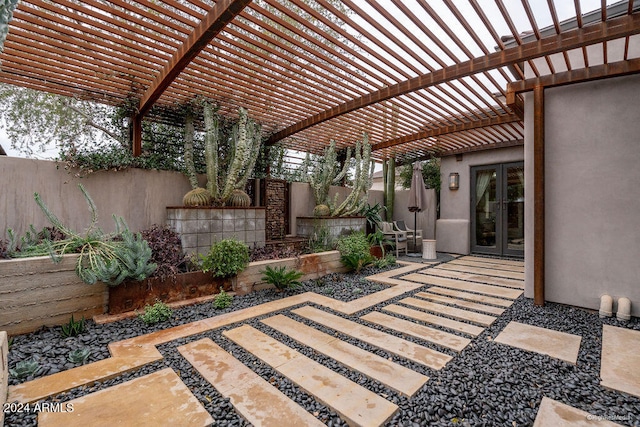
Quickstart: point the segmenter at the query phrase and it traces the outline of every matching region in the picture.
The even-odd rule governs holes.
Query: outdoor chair
[[[406,232],[395,230],[393,223],[387,222],[382,222],[382,233],[392,241],[395,245],[396,253],[396,257],[399,257],[399,251],[404,250],[406,256],[408,253],[408,247],[407,236]]]
[[[411,229],[406,226],[405,221],[394,221],[394,225],[397,230],[402,231],[407,233],[407,238],[409,239],[413,239],[415,232],[415,237],[419,239],[422,239],[422,231],[421,229],[417,229],[415,230]]]

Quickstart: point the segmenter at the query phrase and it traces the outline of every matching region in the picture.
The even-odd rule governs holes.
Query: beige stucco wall
[[[155,223],[162,224],[166,222],[165,206],[181,206],[183,195],[191,189],[185,175],[175,172],[130,169],[117,172],[96,172],[84,178],[75,178],[62,169],[56,169],[56,163],[52,161],[39,160],[0,156],[0,177],[2,181],[2,189],[0,193],[0,236],[4,236],[5,230],[9,227],[22,234],[32,224],[38,229],[50,225],[32,197],[37,191],[43,200],[65,225],[79,231],[83,230],[90,224],[90,212],[77,184],[82,183],[96,204],[99,217],[99,225],[106,231],[112,231],[114,227],[112,213],[125,218],[131,230],[141,230]]]
[[[470,237],[471,195],[470,190],[471,180],[470,167],[477,166],[520,161],[524,159],[524,146],[515,146],[506,148],[468,153],[463,154],[461,160],[457,160],[456,156],[448,156],[441,159],[441,174],[442,182],[440,206],[440,219],[436,222],[437,251],[464,254],[468,254],[470,250]],[[449,174],[455,172],[459,173],[459,190],[450,190],[448,186]]]
[[[606,293],[616,297],[625,296],[631,299],[633,316],[640,316],[640,203],[638,192],[640,185],[640,111],[638,100],[640,89],[640,76],[636,75],[549,89],[545,90],[545,234],[546,256],[545,295],[547,300],[595,309],[599,307],[599,297]],[[525,154],[526,188],[533,188],[533,134],[532,95],[528,93],[525,108],[526,150]],[[526,271],[525,296],[533,297],[533,239],[527,238],[525,251]],[[529,190],[526,197],[526,236],[533,236],[533,194]]]

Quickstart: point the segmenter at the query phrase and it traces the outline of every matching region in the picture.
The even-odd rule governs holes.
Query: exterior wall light
[[[449,189],[452,190],[458,190],[459,188],[459,173],[450,173],[449,178]]]

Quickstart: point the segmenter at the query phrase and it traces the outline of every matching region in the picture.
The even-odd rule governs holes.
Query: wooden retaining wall
[[[234,290],[238,295],[243,295],[266,287],[265,282],[261,279],[263,275],[261,272],[268,266],[274,267],[279,266],[285,266],[289,269],[295,269],[304,273],[300,281],[315,279],[334,272],[347,272],[348,268],[344,267],[340,260],[340,255],[338,251],[329,251],[320,253],[304,255],[296,258],[290,258],[278,260],[269,260],[250,263],[249,266],[238,275]]]
[[[87,285],[78,278],[74,270],[77,255],[65,255],[60,263],[53,263],[50,257],[40,257],[6,260],[0,260],[0,330],[6,331],[9,335],[13,335],[31,332],[43,326],[52,326],[67,323],[73,313],[75,319],[79,319],[83,316],[88,319],[95,315],[104,313],[108,304],[107,286],[99,282],[93,285]]]
[[[6,331],[0,331],[0,425],[4,425],[4,411],[1,409],[4,409],[4,404],[7,400],[8,384],[8,339]]]
[[[93,285],[87,285],[78,278],[74,270],[77,255],[65,255],[60,263],[54,264],[49,256],[7,260],[0,260],[0,331],[5,331],[10,335],[15,335],[32,332],[43,326],[52,326],[66,324],[73,313],[75,319],[80,319],[83,315],[86,319],[108,312],[108,286],[99,282]],[[333,272],[345,272],[349,270],[340,263],[340,254],[336,251],[304,255],[297,258],[254,262],[238,275],[234,291],[241,295],[264,288],[265,284],[261,279],[263,270],[269,265],[274,266],[284,265],[291,269],[302,271],[304,275],[300,280],[308,280],[318,278]]]

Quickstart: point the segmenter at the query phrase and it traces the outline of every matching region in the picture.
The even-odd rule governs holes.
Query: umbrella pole
[[[416,249],[416,239],[417,221],[417,211],[418,210],[414,211],[414,229],[413,233],[414,237],[414,253],[417,252]]]

